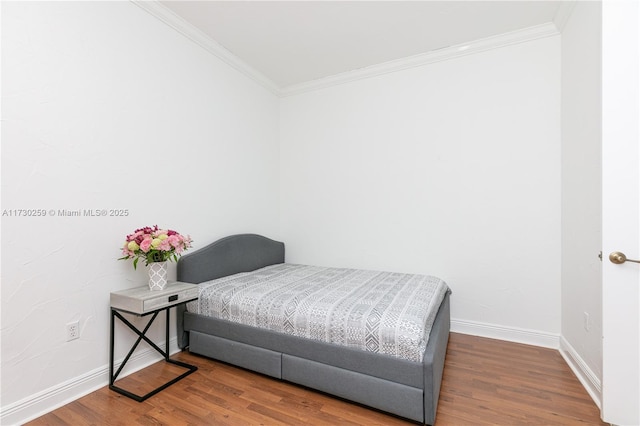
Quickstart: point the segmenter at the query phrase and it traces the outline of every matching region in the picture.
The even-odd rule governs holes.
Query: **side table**
[[[110,349],[109,388],[114,391],[140,402],[145,400],[197,370],[196,366],[170,359],[169,352],[170,308],[194,300],[198,299],[198,286],[194,284],[178,282],[170,282],[164,290],[156,291],[150,291],[148,286],[134,288],[111,293]],[[136,348],[142,340],[146,342],[164,357],[165,362],[177,365],[186,368],[186,372],[142,396],[133,393],[115,385],[116,380]],[[114,332],[115,318],[117,318],[136,334],[138,338],[114,375]],[[161,311],[166,311],[166,347],[164,351],[145,335]],[[153,315],[142,331],[129,322],[120,312],[124,312],[141,317]]]

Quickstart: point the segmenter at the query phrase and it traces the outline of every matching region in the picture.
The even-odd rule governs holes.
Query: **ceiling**
[[[159,1],[162,5],[262,74],[280,89],[387,62],[435,51],[451,46],[459,46],[481,39],[557,21],[561,6],[567,2],[558,1],[522,1],[516,0],[494,1],[471,0],[467,1],[181,1]]]

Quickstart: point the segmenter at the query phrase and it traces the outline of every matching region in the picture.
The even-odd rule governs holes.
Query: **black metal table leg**
[[[179,361],[173,360],[169,358],[170,347],[169,346],[170,318],[169,307],[148,313],[153,315],[142,331],[138,329],[132,324],[115,309],[111,308],[110,344],[109,388],[114,391],[140,402],[145,400],[187,376],[196,371],[198,367]],[[127,362],[139,344],[143,340],[148,343],[150,346],[164,357],[164,361],[187,369],[187,371],[166,383],[142,396],[133,393],[116,385],[115,382]],[[139,336],[135,342],[118,369],[114,375],[114,343],[115,319],[116,317],[131,330]],[[163,309],[166,313],[166,329],[165,335],[166,339],[165,352],[160,348],[145,335],[158,315]]]

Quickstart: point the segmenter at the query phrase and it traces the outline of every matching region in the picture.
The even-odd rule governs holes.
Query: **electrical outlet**
[[[78,339],[80,334],[79,326],[79,322],[75,320],[75,322],[68,323],[66,326],[67,330],[67,341]]]
[[[583,325],[586,332],[590,331],[590,322],[589,313],[585,312],[583,312]]]

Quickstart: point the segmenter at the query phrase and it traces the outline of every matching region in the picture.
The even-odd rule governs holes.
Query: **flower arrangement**
[[[190,236],[184,236],[175,231],[166,229],[160,229],[156,225],[152,227],[146,227],[135,230],[132,234],[128,235],[122,249],[123,256],[117,260],[124,260],[133,259],[133,265],[135,270],[140,257],[145,260],[145,265],[156,262],[162,262],[170,260],[177,261],[182,252],[191,247],[192,240]]]

